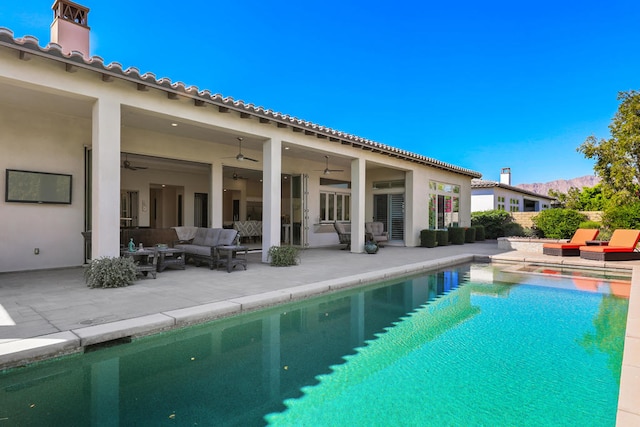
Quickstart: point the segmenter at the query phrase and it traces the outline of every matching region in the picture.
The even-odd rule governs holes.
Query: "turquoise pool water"
[[[229,426],[266,425],[291,426],[439,426],[448,425],[527,426],[614,426],[628,301],[624,294],[625,278],[605,278],[564,271],[547,274],[524,274],[475,263],[400,281],[389,282],[176,331],[0,374],[0,425],[23,426],[130,426]]]

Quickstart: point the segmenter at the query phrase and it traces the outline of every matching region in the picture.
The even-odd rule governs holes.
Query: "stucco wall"
[[[12,169],[68,174],[72,174],[72,203],[68,205],[21,203],[8,203],[3,196],[0,200],[0,216],[2,220],[0,238],[0,271],[28,270],[79,265],[83,263],[84,243],[81,233],[84,225],[84,144],[91,140],[91,129],[89,121],[50,113],[34,115],[30,112],[0,105],[0,146],[4,154],[0,157],[0,187],[4,193],[6,176],[3,170]],[[39,255],[34,254],[34,248],[39,248]],[[11,155],[7,155],[9,146]]]

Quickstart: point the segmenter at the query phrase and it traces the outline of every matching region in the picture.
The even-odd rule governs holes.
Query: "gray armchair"
[[[372,240],[378,244],[378,246],[384,246],[389,240],[388,236],[388,232],[384,231],[384,224],[381,222],[365,222],[365,233],[367,240]]]
[[[350,250],[351,238],[351,227],[350,223],[348,224],[338,222],[334,222],[334,227],[338,235],[340,244],[345,244],[346,246],[342,250]]]

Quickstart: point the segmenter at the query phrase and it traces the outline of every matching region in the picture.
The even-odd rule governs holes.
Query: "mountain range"
[[[602,180],[600,178],[592,175],[585,176],[566,180],[557,180],[545,183],[519,184],[514,186],[516,187],[543,195],[548,195],[549,188],[566,194],[571,187],[575,187],[581,189],[584,187],[592,187],[599,183]]]

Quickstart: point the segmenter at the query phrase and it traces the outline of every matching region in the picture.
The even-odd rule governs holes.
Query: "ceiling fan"
[[[326,175],[327,175],[333,172],[344,172],[344,170],[336,169],[330,169],[329,166],[329,156],[327,155],[325,155],[326,162],[326,166],[324,170],[322,170],[323,174]]]
[[[254,162],[258,162],[258,160],[244,156],[242,153],[241,148],[241,146],[243,139],[242,137],[238,137],[239,146],[239,150],[238,154],[234,157],[237,161],[245,161],[245,160]]]
[[[123,167],[127,169],[133,170],[148,169],[148,167],[138,166],[133,166],[128,160],[128,154],[127,156],[126,154],[125,159],[123,162]]]
[[[244,180],[248,180],[248,178],[238,175],[236,171],[234,171],[232,177],[233,180],[237,180],[239,179]]]

